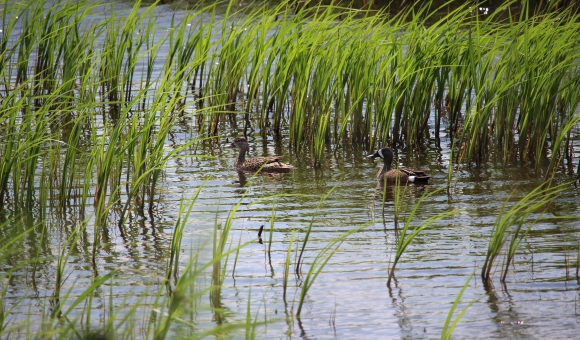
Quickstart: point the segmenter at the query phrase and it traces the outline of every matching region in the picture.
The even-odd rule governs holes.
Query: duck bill
[[[377,153],[379,152],[375,152],[374,154],[369,154],[371,155],[366,156],[367,158],[375,160],[374,159],[381,156]]]
[[[235,144],[233,143],[229,144],[227,144],[226,143],[225,148],[236,148]]]

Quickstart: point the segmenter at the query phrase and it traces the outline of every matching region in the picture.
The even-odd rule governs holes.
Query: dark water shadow
[[[310,338],[307,334],[302,323],[300,316],[296,316],[296,318],[300,332],[299,334],[300,338],[308,340]]]
[[[492,281],[483,280],[484,291],[488,298],[486,303],[491,312],[491,319],[497,326],[498,338],[534,338],[527,331],[528,327],[521,322],[520,313],[516,308],[516,305],[505,284],[502,284],[502,292],[506,297],[499,297]],[[503,305],[507,303],[507,310]]]
[[[237,171],[238,180],[233,182],[242,188],[249,186],[253,180],[260,177],[261,178],[273,180],[277,182],[281,181],[284,173],[288,173],[290,171],[280,172],[264,172],[254,173],[241,171]]]
[[[403,292],[402,288],[399,287],[397,277],[393,276],[394,285],[394,289],[387,285],[393,308],[396,312],[395,315],[398,319],[397,323],[401,331],[401,334],[407,334],[409,335],[412,331],[412,327],[413,323],[408,314],[409,313],[405,304],[405,300],[406,298]],[[395,296],[393,290],[397,288],[397,293]]]

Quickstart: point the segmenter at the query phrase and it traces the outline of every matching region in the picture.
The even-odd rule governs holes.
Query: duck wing
[[[280,159],[283,157],[282,156],[277,156],[259,157],[264,160],[264,163],[262,164],[279,163],[280,163]]]
[[[264,171],[285,172],[286,172],[294,168],[292,165],[280,162],[280,158],[282,158],[282,156],[272,156],[268,157],[263,158],[267,158],[267,162],[265,164],[263,168]]]
[[[425,170],[420,170],[404,168],[399,169],[405,173],[409,176],[415,176],[414,182],[427,182],[431,178],[431,176],[427,174]]]
[[[292,167],[294,166],[280,162],[280,158],[283,156],[270,156],[268,157],[258,157],[247,160],[241,165],[236,165],[240,170],[245,171],[256,171],[260,169],[267,172],[269,171],[278,172],[286,172],[294,168]]]

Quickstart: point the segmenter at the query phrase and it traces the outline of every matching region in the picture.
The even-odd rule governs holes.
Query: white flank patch
[[[414,182],[416,177],[417,176],[409,176],[408,179],[409,182]]]

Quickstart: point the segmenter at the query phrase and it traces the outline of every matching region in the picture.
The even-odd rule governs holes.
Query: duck
[[[243,137],[236,137],[232,143],[225,146],[228,148],[235,148],[239,149],[239,153],[234,163],[234,169],[239,172],[239,171],[254,172],[259,170],[269,172],[288,172],[295,168],[291,165],[280,162],[281,156],[258,157],[249,159],[245,159],[246,152],[248,151],[249,147],[247,140]]]
[[[372,154],[366,157],[374,160],[377,157],[383,158],[384,163],[383,167],[378,172],[376,176],[377,181],[382,182],[386,181],[389,182],[398,182],[404,184],[410,182],[418,182],[427,183],[431,176],[427,175],[424,170],[417,170],[405,168],[397,169],[391,169],[391,165],[393,158],[393,151],[387,147],[376,151]]]

